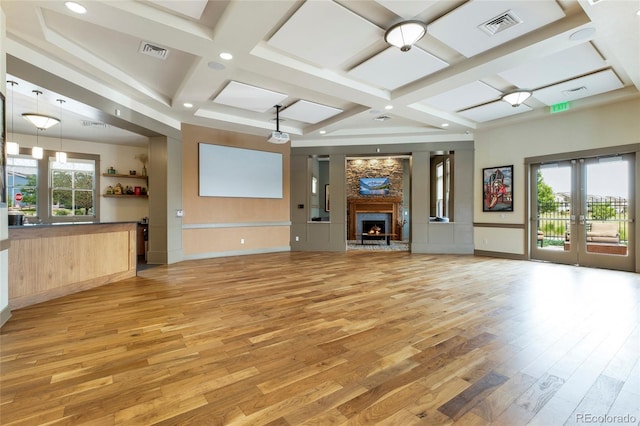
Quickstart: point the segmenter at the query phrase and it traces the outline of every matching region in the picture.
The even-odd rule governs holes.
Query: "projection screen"
[[[267,198],[283,198],[283,154],[203,143],[199,143],[199,196],[218,197]]]

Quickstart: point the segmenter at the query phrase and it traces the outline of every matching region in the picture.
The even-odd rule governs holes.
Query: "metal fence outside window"
[[[571,200],[539,203],[537,211],[539,240],[542,246],[548,246],[561,245],[570,238],[569,234],[571,221]],[[591,222],[613,222],[618,224],[619,245],[628,245],[628,200],[620,197],[603,197],[589,196],[586,205],[587,214],[585,223],[586,231],[590,231]]]

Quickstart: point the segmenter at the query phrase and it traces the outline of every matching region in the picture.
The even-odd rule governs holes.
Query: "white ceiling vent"
[[[587,90],[586,86],[580,86],[582,87],[578,87],[562,91],[563,95],[568,96],[573,96],[582,92],[586,92]]]
[[[163,48],[152,44],[148,42],[143,41],[140,45],[139,52],[140,53],[162,60],[166,59],[169,53],[168,49]]]
[[[511,11],[507,11],[493,18],[477,27],[486,33],[491,36],[522,23],[522,21],[515,13]]]
[[[100,122],[83,120],[82,123],[83,127],[92,127],[97,128],[95,127],[102,128],[108,128],[109,126],[110,125]]]
[[[375,121],[383,122],[391,119],[391,117],[387,115],[381,115],[374,118]]]

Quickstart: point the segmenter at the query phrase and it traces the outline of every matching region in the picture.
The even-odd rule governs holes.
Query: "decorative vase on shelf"
[[[147,171],[146,166],[143,165],[141,173],[141,175],[146,177],[147,175]]]

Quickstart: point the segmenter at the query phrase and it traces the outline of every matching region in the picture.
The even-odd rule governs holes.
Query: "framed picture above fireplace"
[[[359,191],[360,195],[389,195],[390,182],[388,177],[382,177],[380,178],[360,178],[360,187]]]

